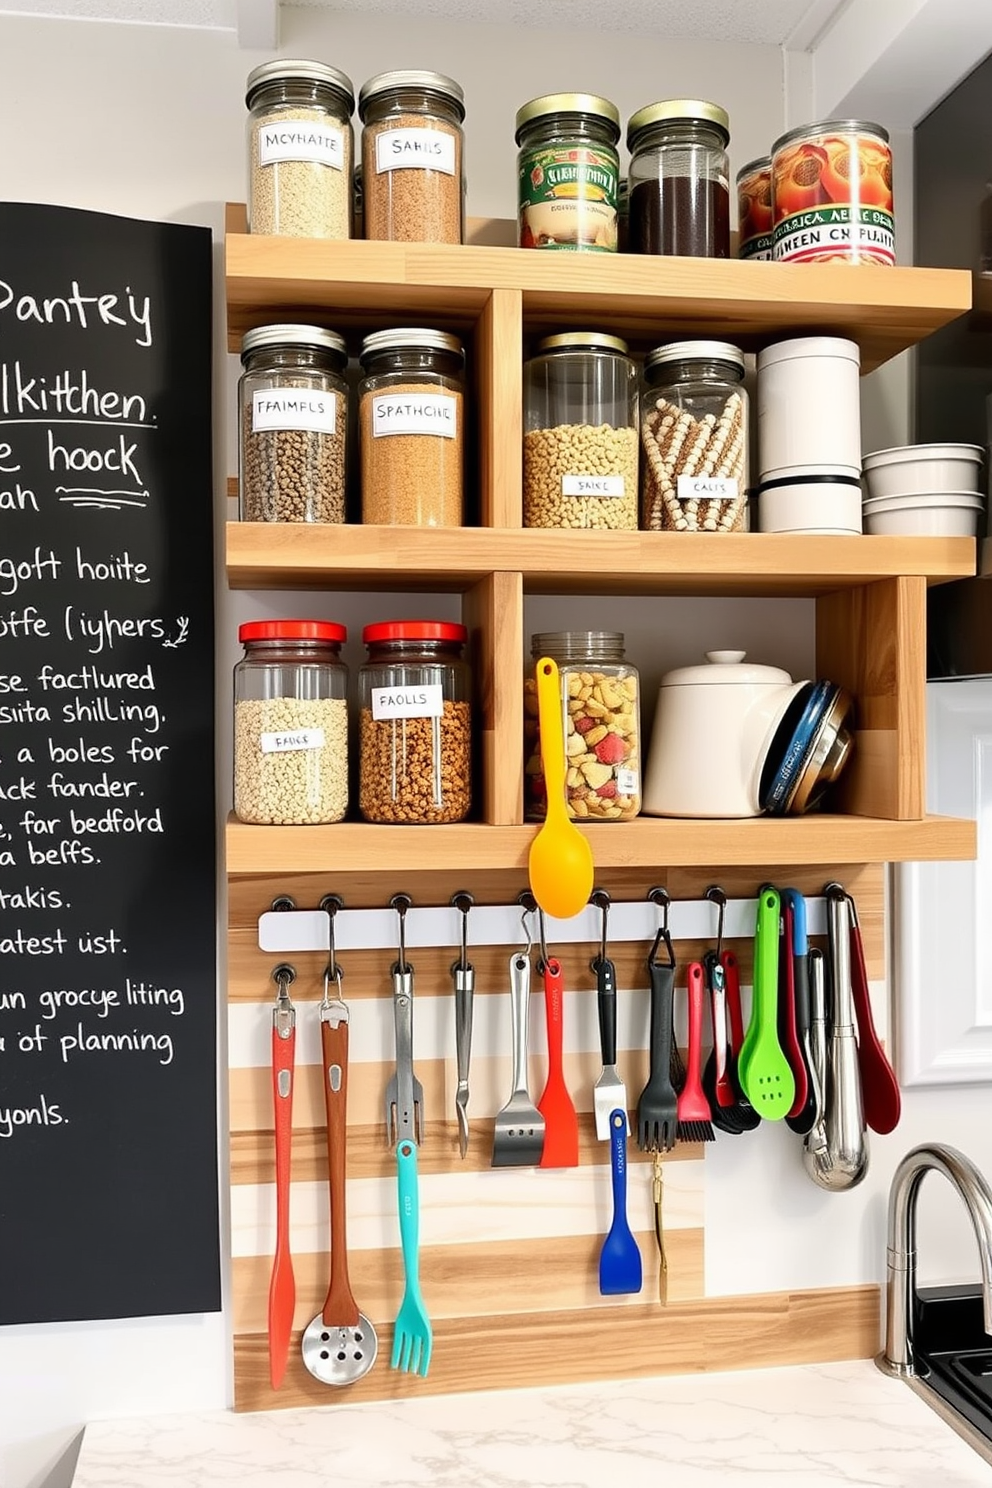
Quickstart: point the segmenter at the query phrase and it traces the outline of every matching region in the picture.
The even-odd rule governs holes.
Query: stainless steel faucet
[[[982,1274],[984,1325],[986,1333],[992,1336],[992,1189],[972,1161],[956,1149],[940,1144],[927,1144],[912,1149],[899,1163],[890,1186],[888,1213],[885,1351],[875,1360],[882,1372],[902,1379],[915,1376],[912,1330],[916,1295],[916,1209],[920,1182],[931,1168],[943,1174],[958,1191],[970,1215],[978,1245]]]

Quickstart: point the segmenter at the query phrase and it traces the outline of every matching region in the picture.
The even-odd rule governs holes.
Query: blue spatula
[[[626,1141],[627,1117],[624,1110],[617,1108],[612,1111],[609,1124],[610,1131],[614,1217],[600,1253],[599,1284],[601,1295],[639,1293],[642,1287],[642,1262],[638,1246],[628,1224],[626,1213],[627,1170],[626,1159]]]

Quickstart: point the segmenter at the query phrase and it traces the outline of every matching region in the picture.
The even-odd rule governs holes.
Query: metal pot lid
[[[800,714],[787,713],[769,749],[760,791],[760,805],[771,815],[801,814],[815,806],[826,789],[841,773],[853,746],[853,734],[849,725],[853,704],[850,695],[831,681],[821,681],[811,685],[808,694],[804,694]]]
[[[707,664],[679,668],[667,673],[661,680],[661,687],[707,685],[752,685],[765,686],[792,685],[793,680],[788,672],[778,667],[752,663],[745,665],[746,651],[722,651],[706,652]]]

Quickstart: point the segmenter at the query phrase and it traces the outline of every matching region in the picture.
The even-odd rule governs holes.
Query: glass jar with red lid
[[[365,626],[362,637],[369,654],[359,673],[360,731],[360,771],[359,804],[362,815],[371,822],[420,824],[460,822],[470,811],[472,730],[470,670],[462,655],[468,633],[460,623],[426,620],[386,621]]]
[[[257,824],[316,824],[340,821],[348,806],[347,668],[339,653],[348,633],[341,624],[316,620],[268,620],[243,623],[238,630],[245,654],[234,670],[234,811],[241,821]]]

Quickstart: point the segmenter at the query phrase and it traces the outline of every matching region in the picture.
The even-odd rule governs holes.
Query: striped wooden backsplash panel
[[[415,969],[414,1064],[424,1088],[426,1131],[420,1153],[421,1283],[435,1333],[434,1357],[426,1380],[389,1370],[392,1325],[402,1294],[394,1153],[386,1143],[384,1095],[394,1058],[391,973],[395,947],[343,952],[343,995],[350,1008],[347,1207],[349,1271],[356,1300],[379,1334],[379,1359],[366,1379],[340,1393],[311,1379],[300,1359],[299,1333],[322,1308],[329,1278],[327,1168],[318,1012],[327,957],[313,951],[279,957],[258,950],[257,922],[278,895],[291,894],[299,908],[315,908],[326,893],[339,893],[348,908],[380,906],[395,892],[409,892],[417,904],[446,904],[454,892],[467,888],[480,903],[509,903],[524,885],[499,872],[455,883],[439,873],[419,872],[384,893],[378,876],[247,878],[230,881],[228,1034],[233,1323],[235,1339],[235,1407],[254,1409],[631,1374],[701,1365],[716,1345],[733,1365],[734,1316],[739,1314],[738,1362],[749,1362],[757,1329],[763,1361],[850,1356],[874,1333],[878,1302],[871,1287],[835,1294],[806,1293],[742,1299],[705,1299],[704,1144],[677,1144],[664,1162],[664,1209],[668,1275],[668,1305],[659,1304],[650,1159],[629,1142],[628,1217],[643,1256],[644,1288],[637,1296],[604,1299],[598,1291],[598,1256],[613,1213],[608,1146],[595,1140],[591,1089],[601,1067],[595,981],[588,968],[595,944],[552,947],[563,963],[566,987],[564,1057],[567,1083],[580,1115],[580,1165],[572,1170],[491,1169],[494,1118],[511,1089],[508,947],[470,945],[476,976],[468,1155],[460,1158],[454,1104],[456,1077],[450,948],[419,948],[408,955]],[[290,990],[297,1012],[291,1211],[296,1306],[289,1369],[278,1393],[269,1386],[266,1333],[267,1298],[275,1231],[274,1147],[270,1068],[273,968],[284,959],[298,972]],[[884,978],[884,879],[878,866],[830,870],[672,873],[666,879],[672,897],[699,898],[713,881],[733,897],[752,895],[766,878],[818,895],[828,877],[840,878],[857,898],[871,980]],[[648,1073],[647,943],[611,946],[618,973],[618,1065],[632,1110]],[[530,1092],[536,1101],[547,1076],[544,1001],[535,972],[530,1012]],[[615,898],[639,899],[667,876],[661,870],[651,879],[624,870],[602,879]],[[735,940],[744,982],[751,982],[751,943]],[[682,967],[707,947],[687,940],[675,946]],[[686,1328],[698,1342],[698,1362],[686,1364]],[[677,1032],[685,1042],[684,995],[677,995]]]

